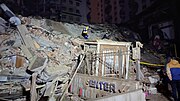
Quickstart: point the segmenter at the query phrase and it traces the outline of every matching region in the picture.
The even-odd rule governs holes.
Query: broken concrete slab
[[[32,55],[28,48],[24,45],[20,45],[22,46],[20,47],[22,51],[28,59],[31,59],[32,57]]]
[[[17,28],[20,33],[21,39],[22,37],[23,44],[27,46],[29,49],[29,47],[35,49],[35,48],[32,42],[33,42],[32,38],[28,35],[26,35],[30,33],[29,32],[26,27],[25,25],[18,25]]]
[[[37,72],[39,73],[43,71],[42,70],[46,67],[48,60],[47,58],[39,57],[35,55],[31,61],[30,60],[30,64],[28,68],[30,71]]]
[[[7,26],[6,25],[7,21],[4,20],[4,19],[0,17],[0,34],[5,33],[6,33],[6,30]]]

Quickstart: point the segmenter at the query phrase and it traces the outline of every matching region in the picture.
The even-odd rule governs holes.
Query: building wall
[[[84,23],[88,23],[88,20],[87,15],[90,11],[88,7],[87,1],[89,0],[80,0],[82,1],[80,7],[79,8],[81,16],[81,18],[80,22]]]
[[[136,0],[134,1],[138,3],[138,10],[136,14],[138,14],[147,8],[151,6],[154,2],[155,1],[157,0]]]
[[[81,2],[79,1],[75,2],[77,1],[69,0],[62,0],[62,6],[61,17],[61,21],[74,22],[80,22],[81,16],[79,8]]]
[[[36,0],[29,2],[31,1],[21,0],[24,1],[22,7],[24,7],[23,12],[25,16],[40,16],[51,19],[58,21],[73,22],[83,23],[87,23],[87,17],[88,11],[87,4],[87,0]],[[22,2],[18,1],[17,1],[19,5]],[[21,13],[22,15],[22,12]]]
[[[90,23],[120,23],[121,20],[120,19],[119,11],[120,12],[119,0],[89,0],[90,4]]]
[[[128,21],[130,17],[129,16],[130,8],[129,7],[129,3],[128,5],[129,1],[130,0],[119,0],[120,6],[121,7],[120,12],[120,18],[122,23],[127,21],[127,19]]]
[[[89,6],[90,8],[90,22],[93,23],[102,23],[104,19],[103,18],[103,11],[104,9],[103,8],[104,6],[102,2],[100,1],[102,0],[89,0],[90,4]]]
[[[119,0],[104,0],[106,1],[105,4],[105,22],[110,23],[120,23],[120,19],[119,14],[120,11]]]
[[[51,4],[52,7],[56,5],[57,5],[54,10],[56,12],[53,12],[57,15],[58,14],[60,21],[71,22],[86,23],[87,23],[87,18],[86,16],[88,12],[86,11],[88,11],[87,6],[86,4],[87,0],[52,0],[54,1],[50,0],[50,2],[54,2],[53,1],[55,2]],[[53,17],[53,14],[52,15]]]

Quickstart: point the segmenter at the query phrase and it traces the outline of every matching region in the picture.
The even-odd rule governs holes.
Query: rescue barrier
[[[141,62],[139,63],[143,65],[153,66],[162,67],[166,65],[158,64],[154,64],[146,62]],[[136,62],[132,60],[131,60],[130,62]]]

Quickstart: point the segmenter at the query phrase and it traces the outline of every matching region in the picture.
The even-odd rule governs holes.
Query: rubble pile
[[[38,99],[42,96],[49,96],[51,100],[57,98],[57,96],[61,95],[68,84],[71,76],[76,68],[78,64],[78,57],[84,53],[82,46],[85,41],[92,41],[100,39],[108,39],[116,41],[131,41],[133,42],[141,40],[138,34],[123,28],[118,29],[116,26],[108,25],[88,25],[90,29],[88,34],[90,35],[89,39],[85,40],[81,35],[83,28],[87,26],[82,24],[82,25],[66,23],[58,22],[53,21],[45,19],[39,19],[41,20],[25,17],[21,17],[22,23],[24,24],[14,27],[10,26],[4,19],[0,18],[0,76],[1,88],[0,93],[12,94],[11,87],[19,85],[17,90],[21,92],[18,98],[24,98],[22,93],[24,88],[26,92],[33,88],[33,83],[32,85],[30,81],[34,78],[36,83],[35,87],[39,89],[38,97],[35,99]],[[156,63],[160,63],[160,59],[151,54],[146,51],[147,53],[142,54],[142,61],[154,62],[154,58]],[[143,74],[147,74],[147,70],[146,68],[142,70]],[[7,84],[12,85],[8,88],[3,86]],[[131,78],[135,79],[134,72]],[[37,76],[32,76],[33,74],[37,74]],[[152,76],[151,73],[147,75]],[[20,89],[22,85],[22,89]]]
[[[56,81],[60,82],[64,84],[69,80],[69,76],[77,64],[76,60],[81,52],[81,46],[83,43],[82,39],[76,38],[76,39],[72,37],[66,33],[58,32],[54,33],[48,30],[43,28],[41,25],[36,22],[36,26],[31,23],[17,26],[17,29],[16,27],[6,26],[7,22],[1,21],[0,28],[2,29],[0,35],[0,48],[1,46],[0,53],[0,82],[6,82],[4,83],[12,82],[16,82],[22,85],[27,90],[29,90],[30,81],[29,83],[30,78],[33,73],[37,73],[37,79],[36,83],[39,84],[45,84],[44,87],[45,89],[41,93],[45,92],[48,88],[52,86]],[[45,95],[50,96],[51,94],[47,94]],[[17,78],[17,81],[13,80]],[[12,92],[8,92],[6,93],[10,93]],[[1,87],[4,88],[5,90],[5,87]],[[62,86],[61,89],[63,88]]]

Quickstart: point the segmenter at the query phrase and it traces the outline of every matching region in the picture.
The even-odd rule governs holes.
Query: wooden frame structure
[[[123,77],[126,79],[128,79],[128,75],[130,56],[131,51],[130,53],[131,42],[119,42],[108,40],[98,40],[94,42],[85,42],[84,49],[86,52],[87,50],[87,68],[91,75],[98,76],[114,77],[118,77],[119,78]]]

